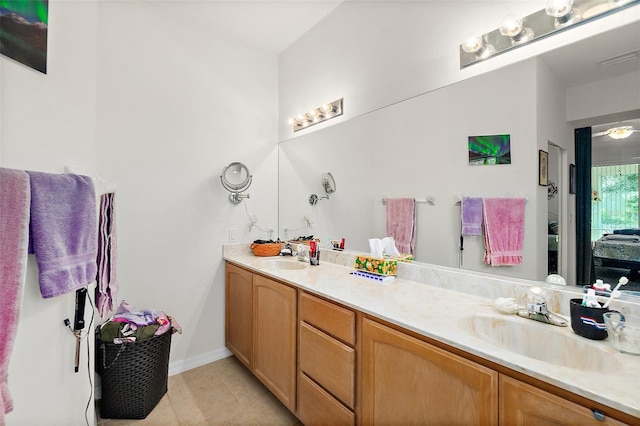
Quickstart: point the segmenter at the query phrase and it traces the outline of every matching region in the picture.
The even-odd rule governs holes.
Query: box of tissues
[[[380,275],[397,275],[397,260],[395,259],[374,258],[370,256],[362,255],[358,255],[355,259],[355,268],[358,270],[362,270]]]

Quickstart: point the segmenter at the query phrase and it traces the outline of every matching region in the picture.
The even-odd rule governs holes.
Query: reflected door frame
[[[575,162],[576,166],[575,175],[576,191],[575,195],[576,227],[576,284],[580,286],[592,284],[592,276],[595,276],[595,267],[592,256],[591,239],[591,178],[592,156],[592,127],[576,128],[574,132],[575,154]]]

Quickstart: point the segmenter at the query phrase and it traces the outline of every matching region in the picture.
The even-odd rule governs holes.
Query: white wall
[[[248,231],[249,220],[244,205],[232,206],[218,179],[223,166],[232,161],[245,161],[254,176],[247,207],[251,215],[256,215],[262,228],[277,226],[277,56],[221,36],[208,26],[190,24],[211,13],[208,2],[189,2],[189,7],[180,7],[182,2],[128,2],[62,1],[50,3],[49,56],[48,75],[43,75],[3,57],[0,61],[2,69],[2,145],[1,166],[58,173],[70,163],[117,184],[118,258],[119,298],[137,306],[164,310],[182,323],[184,334],[174,336],[171,353],[171,373],[190,368],[226,355],[224,344],[224,269],[221,248],[228,239],[228,228],[236,228],[240,243],[267,236],[258,230]],[[73,294],[43,301],[38,292],[36,262],[30,261],[16,344],[12,356],[9,382],[15,401],[15,411],[7,416],[7,425],[58,424],[84,424],[84,409],[91,391],[85,367],[87,356],[83,348],[81,373],[73,374],[74,339],[62,322],[64,318],[73,318],[74,300]],[[89,418],[94,418],[91,404]]]
[[[59,173],[67,164],[79,164],[89,169],[95,169],[96,157],[95,131],[96,119],[96,2],[57,2],[50,4],[48,44],[48,73],[44,75],[4,57],[0,58],[2,95],[2,145],[1,166],[5,167]],[[86,346],[82,345],[81,368],[78,374],[73,372],[75,344],[75,338],[63,324],[65,318],[74,319],[74,293],[51,299],[42,299],[39,290],[35,260],[30,254],[18,328],[9,370],[9,387],[14,399],[14,412],[6,416],[7,425],[60,424],[84,424],[84,409],[90,397],[91,387],[88,380]],[[93,404],[90,404],[88,418],[93,419]]]

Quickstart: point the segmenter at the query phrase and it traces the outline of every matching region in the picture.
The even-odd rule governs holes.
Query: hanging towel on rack
[[[483,223],[485,248],[484,263],[494,266],[518,265],[522,263],[522,253],[524,234],[524,215],[526,198],[483,198]]]
[[[462,235],[469,236],[478,236],[482,234],[482,228],[483,212],[482,214],[483,205],[482,198],[478,197],[463,197],[461,203]]]
[[[28,171],[31,187],[31,222],[30,227],[32,248],[38,265],[40,289],[43,298],[49,298],[68,293],[87,285],[96,279],[97,234],[96,201],[93,183],[90,177],[71,174],[52,174]]]
[[[114,301],[117,297],[118,290],[118,286],[116,270],[116,264],[117,244],[116,240],[115,197],[115,193],[107,193],[100,196],[99,226],[98,224],[98,245],[97,268],[96,304],[100,317],[104,318],[108,312],[112,311],[114,307]]]
[[[0,425],[4,425],[5,414],[12,411],[13,405],[7,382],[9,362],[19,318],[21,296],[26,274],[27,253],[30,203],[30,193],[29,178],[26,172],[19,170],[0,168],[0,310],[0,378]]]
[[[415,236],[416,223],[415,218],[415,199],[409,198],[400,198],[396,199],[386,199],[386,227],[387,235],[394,238],[397,249],[404,254],[414,254]]]

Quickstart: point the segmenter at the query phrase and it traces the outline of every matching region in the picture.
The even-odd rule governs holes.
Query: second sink
[[[265,259],[267,260],[262,260],[258,263],[260,267],[267,269],[274,270],[298,270],[305,269],[308,265],[305,263],[300,262],[296,260],[274,259]]]
[[[617,353],[610,348],[573,334],[569,329],[562,329],[549,325],[516,317],[481,315],[474,315],[460,319],[460,325],[474,336],[508,351],[551,364],[579,370],[598,372],[607,372],[614,371],[620,368],[619,362],[616,358]]]

